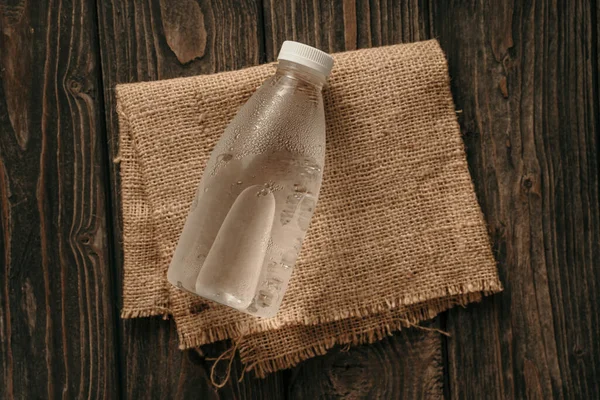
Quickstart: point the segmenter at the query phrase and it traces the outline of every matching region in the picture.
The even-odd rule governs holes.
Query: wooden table
[[[1,217],[0,320],[0,398],[360,398],[537,398],[599,399],[600,395],[600,215],[598,158],[600,122],[599,37],[599,1],[484,1],[410,0],[404,1],[178,0],[34,1],[0,0],[0,213]],[[210,365],[196,350],[179,352],[173,322],[159,319],[118,319],[122,257],[119,206],[118,166],[111,161],[118,153],[114,90],[116,83],[163,79],[236,69],[273,60],[284,39],[296,39],[331,52],[438,38],[448,57],[453,92],[475,188],[491,234],[505,292],[468,307],[451,310],[430,323],[453,334],[447,339],[431,332],[406,330],[373,345],[334,351],[262,380],[247,377],[239,384],[240,364],[235,363],[229,384],[217,392],[208,380]],[[222,343],[205,349],[213,356],[227,348]]]

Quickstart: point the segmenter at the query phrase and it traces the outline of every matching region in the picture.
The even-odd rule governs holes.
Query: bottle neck
[[[321,90],[326,82],[327,77],[311,68],[305,66],[288,60],[279,60],[277,66],[276,74],[284,75],[291,78],[300,80],[311,85],[320,90]]]

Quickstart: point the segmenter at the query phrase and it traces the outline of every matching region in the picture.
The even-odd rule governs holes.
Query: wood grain
[[[210,371],[214,361],[207,361],[206,357],[214,359],[227,350],[229,344],[221,343],[204,347],[200,350],[195,349],[184,351],[178,350],[177,334],[173,323],[156,318],[144,318],[130,321],[124,321],[122,350],[124,353],[122,383],[123,389],[122,398],[133,399],[141,398],[148,399],[189,399],[193,398],[212,399],[220,398],[231,399],[280,398],[284,390],[281,374],[274,374],[263,380],[253,379],[251,375],[246,376],[242,382],[237,381],[242,375],[242,366],[238,359],[232,366],[231,378],[226,386],[218,390],[210,383]],[[226,361],[217,366],[218,379],[222,379],[225,375]]]
[[[586,1],[560,2],[502,2],[474,1],[468,2],[434,2],[431,12],[434,30],[448,56],[456,107],[462,111],[460,120],[476,190],[489,226],[505,292],[478,305],[450,311],[446,327],[454,336],[448,343],[449,393],[451,398],[596,398],[600,392],[600,340],[597,333],[600,329],[600,276],[597,267],[600,256],[600,211],[598,177],[598,63],[597,8]]]
[[[115,398],[118,393],[116,353],[115,309],[107,247],[104,144],[102,102],[94,2],[84,0],[65,2],[58,0],[40,3],[1,0],[0,5],[0,199],[1,228],[0,313],[0,398]]]
[[[156,1],[135,2],[123,0],[98,2],[98,9],[108,132],[110,140],[110,153],[114,158],[118,153],[118,126],[115,112],[114,87],[119,83],[153,80],[218,72],[259,64],[262,60],[262,16],[258,1],[196,1],[190,0],[178,2]],[[281,374],[274,374],[264,381],[248,378],[238,383],[242,370],[240,364],[235,364],[228,385],[217,392],[212,386],[209,378],[211,363],[203,361],[196,350],[181,352],[178,348],[173,322],[156,319],[135,319],[120,321],[122,392],[122,398],[216,398],[278,398],[283,392]],[[118,177],[118,165],[113,164],[111,174],[113,185],[113,201],[117,276],[121,274],[122,259],[120,242],[121,230]],[[225,343],[203,348],[207,355],[215,357],[227,349]]]
[[[268,60],[275,60],[283,40],[293,40],[312,45],[329,52],[336,52],[368,47],[418,41],[431,38],[429,22],[428,2],[423,0],[400,1],[360,0],[356,1],[346,0],[342,1],[328,0],[307,2],[291,0],[280,1],[274,0],[264,0],[265,49]]]
[[[413,329],[399,332],[388,338],[374,344],[333,350],[326,355],[308,360],[300,366],[289,371],[286,376],[286,387],[288,398],[295,399],[328,398],[359,399],[438,399],[443,397],[443,364],[440,335],[434,332],[425,333]]]

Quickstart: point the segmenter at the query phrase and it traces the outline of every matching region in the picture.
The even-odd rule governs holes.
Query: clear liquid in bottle
[[[322,179],[325,145],[325,121],[321,91],[332,65],[332,57],[311,47],[287,41],[282,48],[276,73],[264,83],[240,110],[228,127],[210,157],[169,268],[167,276],[169,281],[180,288],[247,313],[263,317],[275,316],[279,308],[315,208]]]

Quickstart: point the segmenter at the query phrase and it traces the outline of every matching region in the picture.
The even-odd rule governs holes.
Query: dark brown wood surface
[[[38,399],[47,398],[115,398],[118,394],[118,344],[116,338],[116,293],[112,284],[109,243],[110,223],[107,219],[108,190],[106,148],[95,2],[86,0],[64,1],[57,0],[38,4],[26,1],[0,1],[0,213],[1,217],[0,322],[0,398]]]
[[[184,0],[178,2],[118,0],[44,1],[0,0],[0,202],[2,267],[0,271],[0,398],[487,398],[552,398],[591,399],[600,397],[600,272],[599,131],[600,4],[596,1],[398,1]],[[451,339],[432,332],[406,330],[373,345],[335,350],[259,381],[248,376],[240,383],[241,365],[235,362],[229,383],[218,391],[209,384],[210,363],[197,350],[179,352],[173,322],[159,319],[118,320],[121,265],[118,165],[110,161],[118,154],[114,93],[115,84],[232,70],[273,60],[284,39],[296,39],[331,52],[420,40],[438,38],[447,55],[454,96],[475,187],[489,227],[505,292],[463,309],[451,310],[429,324],[450,331]],[[227,345],[219,343],[202,349],[207,356],[219,355]]]
[[[475,2],[469,9],[450,2],[438,2],[431,10],[434,32],[447,52],[456,107],[462,111],[460,121],[475,185],[490,231],[506,291],[466,310],[456,309],[447,314],[447,328],[454,337],[448,343],[449,392],[453,398],[552,398],[591,399],[600,397],[600,293],[600,210],[598,176],[598,125],[599,121],[597,39],[595,29],[598,21],[594,3],[574,2],[529,2],[522,4],[507,2]],[[445,21],[462,21],[456,25]]]

